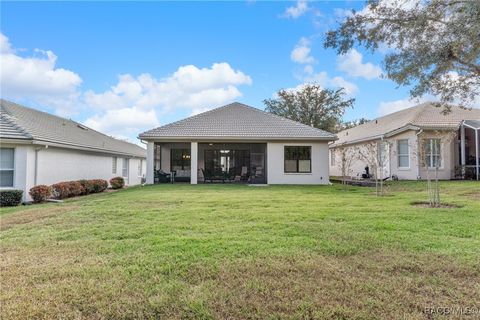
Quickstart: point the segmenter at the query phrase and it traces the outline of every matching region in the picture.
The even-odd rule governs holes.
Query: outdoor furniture
[[[224,175],[223,172],[220,172],[215,174],[210,171],[211,170],[201,168],[201,170],[204,177],[204,183],[206,183],[208,179],[210,182],[217,181],[222,181],[224,184],[226,179],[225,173]]]
[[[155,173],[155,180],[159,182],[157,183],[167,183],[171,182],[171,174],[167,173],[162,170],[157,170]]]

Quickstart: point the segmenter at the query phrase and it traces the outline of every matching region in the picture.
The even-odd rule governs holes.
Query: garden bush
[[[46,201],[46,200],[52,196],[52,187],[45,185],[38,185],[36,186],[31,188],[29,192],[29,193],[32,198],[34,202],[38,203]]]
[[[111,179],[110,180],[110,184],[112,189],[119,189],[124,187],[125,186],[125,182],[123,177],[115,177]]]
[[[1,190],[0,193],[0,206],[18,206],[22,201],[23,191],[21,190]]]
[[[53,197],[57,199],[64,199],[69,197],[70,193],[70,186],[68,182],[61,182],[51,185],[52,189]]]
[[[100,179],[93,179],[95,180],[91,180],[93,187],[94,193],[102,192],[108,188],[108,183],[106,180]]]
[[[87,180],[83,179],[85,180],[79,180],[78,182],[82,185],[83,189],[83,194],[88,195],[86,194],[94,193],[94,190],[92,180]]]

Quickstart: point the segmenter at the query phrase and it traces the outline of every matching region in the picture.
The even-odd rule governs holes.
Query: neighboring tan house
[[[104,179],[108,181],[111,177],[123,176],[127,185],[133,185],[140,184],[145,173],[146,161],[146,150],[134,144],[116,139],[89,128],[79,123],[20,105],[1,99],[0,120],[0,140],[1,144],[0,163],[0,189],[11,188],[24,190],[24,201],[30,200],[28,192],[31,187],[43,184],[50,185],[58,182],[85,179]]]
[[[340,176],[344,175],[350,177],[360,177],[365,171],[365,167],[369,166],[369,171],[375,171],[375,167],[379,168],[376,175],[380,178],[396,176],[400,179],[426,179],[428,173],[431,178],[437,168],[438,179],[478,179],[480,155],[479,153],[480,109],[464,109],[457,107],[453,107],[450,113],[442,114],[443,108],[438,108],[430,103],[425,103],[378,118],[356,127],[339,132],[337,141],[330,145],[330,171],[332,176]]]
[[[328,142],[335,140],[336,135],[239,103],[232,103],[140,134],[139,138],[148,142],[147,149],[147,184],[159,183],[164,173],[171,174],[175,181],[189,181],[193,184],[200,182],[213,181],[266,184],[329,184],[328,149]]]

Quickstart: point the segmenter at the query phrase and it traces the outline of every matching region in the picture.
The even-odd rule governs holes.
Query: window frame
[[[11,149],[13,152],[13,159],[12,164],[13,164],[12,168],[2,168],[0,162],[0,172],[6,171],[11,172],[12,172],[12,185],[10,186],[0,186],[0,189],[11,189],[15,188],[15,184],[16,172],[15,168],[16,156],[16,149],[12,147],[1,147],[0,149]]]
[[[129,173],[129,158],[123,158],[122,165],[122,177],[128,179]],[[124,174],[125,173],[127,174]]]
[[[142,176],[143,172],[143,159],[139,159],[139,164],[137,170],[137,175],[138,177],[142,177],[143,175]]]
[[[118,157],[114,156],[113,158],[112,156],[112,174],[117,174],[118,170]]]
[[[442,138],[428,138],[424,140],[425,156],[425,165],[428,169],[443,168],[442,154],[441,139]],[[436,147],[437,146],[436,150],[438,150],[438,153],[433,154],[434,141],[438,141],[438,146],[435,142]],[[439,160],[440,164],[438,166],[438,167],[433,165],[434,163],[434,157],[438,157],[437,163]],[[431,152],[427,153],[427,143],[428,143],[430,151]],[[426,160],[429,159],[429,161]]]
[[[312,146],[300,145],[288,145],[284,146],[284,173],[289,174],[311,174],[312,172]],[[309,153],[309,159],[300,159],[300,155],[301,153],[297,150],[301,148],[307,148]],[[300,171],[299,168],[300,168],[299,161],[303,161],[308,160],[309,162],[309,171]],[[294,171],[287,171],[287,168],[286,161],[296,161],[296,170]],[[287,159],[286,154],[287,156],[287,149],[291,149],[289,148],[294,148],[293,154],[295,159]]]
[[[410,150],[409,139],[400,139],[398,140],[397,141],[397,167],[400,169],[410,169]],[[407,151],[406,153],[401,153],[400,148],[401,143],[405,143],[406,141]],[[402,157],[406,157],[408,162],[408,165],[406,166],[401,166],[401,163],[400,158]]]
[[[330,166],[335,166],[336,164],[335,150],[333,149],[331,149],[330,152]]]

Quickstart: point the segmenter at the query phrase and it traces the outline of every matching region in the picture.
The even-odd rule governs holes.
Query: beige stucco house
[[[257,184],[329,184],[328,143],[336,139],[336,135],[239,103],[232,103],[140,134],[139,138],[147,142],[147,171],[146,180],[149,184],[165,182],[165,177],[173,181],[182,181],[194,184],[201,182],[229,182]]]
[[[345,176],[354,178],[361,177],[368,165],[370,173],[382,178],[393,177],[406,180],[425,179],[430,175],[437,173],[439,179],[479,179],[480,109],[464,109],[457,107],[452,107],[451,112],[444,115],[442,108],[438,108],[430,103],[425,103],[384,116],[358,126],[338,133],[338,140],[330,144],[330,171],[332,176]]]
[[[127,185],[133,185],[140,184],[144,178],[146,165],[146,150],[134,144],[119,140],[108,136],[74,121],[46,113],[1,99],[0,118],[0,189],[20,189],[24,191],[24,201],[31,200],[28,192],[32,186],[44,184],[50,185],[58,182],[85,179],[104,179],[108,181],[111,177],[123,176]]]

